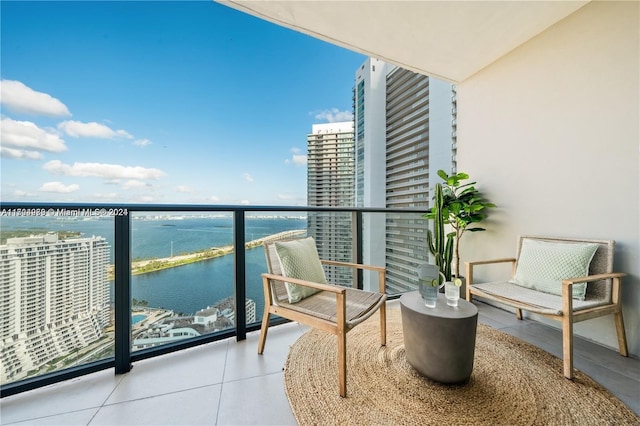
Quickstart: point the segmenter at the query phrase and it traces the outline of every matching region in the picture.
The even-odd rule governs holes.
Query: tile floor
[[[307,328],[294,323],[271,328],[264,355],[258,356],[256,352],[258,332],[249,333],[247,340],[240,342],[230,339],[138,362],[129,374],[115,376],[112,370],[107,370],[9,397],[0,400],[0,424],[5,425],[269,425],[296,425],[284,391],[282,371],[289,347]],[[640,360],[621,357],[614,351],[576,338],[575,366],[605,386],[636,412],[640,414]],[[479,321],[519,337],[548,351],[558,357],[561,353],[561,336],[559,331],[534,321],[518,321],[513,314],[479,303]],[[398,300],[388,303],[398,306]]]

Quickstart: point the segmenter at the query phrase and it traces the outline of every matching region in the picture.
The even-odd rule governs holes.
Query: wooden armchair
[[[262,273],[265,305],[258,348],[258,354],[263,353],[269,326],[270,315],[274,314],[333,334],[337,335],[339,392],[342,397],[346,397],[346,333],[371,316],[379,309],[380,317],[381,345],[386,345],[385,268],[381,267],[324,260],[319,259],[313,238],[309,238],[295,240],[266,242],[264,244],[269,273]],[[288,243],[308,245],[312,244],[316,259],[312,261],[322,265],[344,266],[356,269],[370,270],[378,273],[379,292],[372,292],[325,283],[313,282],[296,276],[287,269],[278,253],[278,247]],[[302,286],[305,291],[316,292],[294,303],[287,291],[287,286],[292,284]],[[289,254],[296,255],[297,250],[291,250]]]
[[[467,279],[466,298],[469,302],[475,296],[499,302],[515,308],[518,319],[522,319],[522,310],[529,311],[554,320],[561,321],[563,337],[563,368],[564,376],[569,379],[573,379],[573,323],[606,315],[613,314],[616,328],[619,351],[622,356],[628,356],[626,339],[621,306],[621,278],[626,274],[613,272],[614,241],[606,240],[570,239],[529,236],[521,236],[518,241],[517,257],[483,261],[466,262],[466,275]],[[589,272],[574,276],[563,277],[558,282],[558,294],[554,294],[534,288],[528,288],[517,281],[519,265],[522,259],[523,245],[530,247],[532,243],[540,247],[540,243],[548,243],[565,246],[567,244],[583,245],[596,244],[597,248],[590,261],[585,264]],[[512,280],[480,284],[474,283],[474,268],[478,266],[504,262],[512,264]],[[581,285],[587,282],[583,301],[576,297],[573,288]],[[526,259],[530,267],[535,256]]]

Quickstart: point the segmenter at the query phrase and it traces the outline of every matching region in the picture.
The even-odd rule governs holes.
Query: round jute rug
[[[347,398],[340,398],[338,389],[336,337],[316,329],[305,333],[292,347],[285,365],[284,380],[286,392],[296,419],[300,425],[580,425],[640,425],[640,418],[619,400],[583,373],[577,371],[573,382],[563,377],[561,360],[523,341],[483,325],[478,325],[473,374],[465,385],[442,385],[424,378],[407,363],[404,351],[400,310],[388,308],[387,347],[380,347],[378,317],[374,316],[350,332],[347,337]]]

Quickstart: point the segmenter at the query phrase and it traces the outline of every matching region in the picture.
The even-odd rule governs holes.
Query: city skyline
[[[165,203],[278,205],[306,205],[306,137],[314,124],[351,120],[354,72],[366,60],[364,56],[273,25],[212,2],[1,2],[1,61],[2,174],[1,197],[3,201],[30,202]]]

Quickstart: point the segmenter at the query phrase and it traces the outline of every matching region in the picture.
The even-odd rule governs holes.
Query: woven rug
[[[424,378],[407,363],[404,351],[400,309],[387,309],[387,347],[380,347],[378,317],[374,316],[347,334],[347,398],[341,398],[338,391],[336,338],[332,334],[311,329],[293,344],[286,362],[284,376],[285,389],[295,417],[300,425],[578,425],[640,425],[640,418],[619,400],[583,373],[577,371],[572,382],[563,377],[561,360],[525,342],[484,325],[478,325],[473,374],[465,385],[442,385]]]

